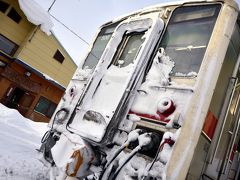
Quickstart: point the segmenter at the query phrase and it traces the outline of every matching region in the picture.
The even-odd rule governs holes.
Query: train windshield
[[[86,59],[84,65],[83,63],[83,68],[87,67],[91,69],[95,67],[97,64],[102,55],[103,51],[104,51],[107,44],[112,36],[113,33],[115,29],[118,24],[119,23],[116,23],[112,24],[102,28],[97,37],[94,43],[93,47],[89,53]]]
[[[161,43],[161,48],[162,46],[169,57],[176,63],[171,73],[172,76],[192,76],[192,74],[197,74],[200,68],[201,63],[209,41],[217,18],[221,5],[217,4],[215,5],[191,6],[181,7],[177,8],[173,13],[171,17],[168,25],[164,34],[163,39]]]

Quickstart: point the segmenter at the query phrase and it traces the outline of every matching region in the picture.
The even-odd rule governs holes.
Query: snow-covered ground
[[[7,108],[0,103],[0,180],[48,180],[48,171],[38,159],[39,154],[36,149],[40,147],[41,138],[47,129],[47,123],[37,123],[25,118],[19,114],[16,110]]]

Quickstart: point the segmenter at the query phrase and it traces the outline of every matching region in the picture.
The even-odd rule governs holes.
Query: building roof
[[[30,65],[26,63],[22,60],[18,58],[13,58],[4,53],[5,52],[0,51],[0,55],[1,55],[13,61],[22,66],[29,71],[29,72],[34,73],[40,77],[44,79],[52,84],[57,87],[64,91],[65,91],[65,87],[61,84],[47,75],[40,71]]]
[[[52,34],[51,33],[51,30],[54,25],[51,19],[50,14],[46,11],[37,3],[33,0],[32,1],[26,0],[18,0],[20,8],[23,12],[27,18],[29,22],[30,22],[37,26],[40,26],[41,30],[47,34],[48,35]]]
[[[65,87],[61,84],[47,75],[33,67],[32,66],[17,58],[14,58],[14,61],[19,64],[23,66],[23,67],[31,72],[32,72],[36,74],[42,78],[46,80],[52,84],[56,86],[62,90],[65,90]]]
[[[33,0],[34,1],[24,0],[18,0],[18,1],[20,8],[25,15],[28,21],[35,25],[40,27],[40,29],[48,35],[50,35],[52,34],[53,36],[59,44],[64,50],[66,54],[70,57],[70,59],[76,66],[77,68],[77,64],[74,61],[71,56],[67,51],[60,41],[58,39],[54,33],[52,29],[54,25],[54,23],[52,22],[50,13],[46,11],[37,3]]]

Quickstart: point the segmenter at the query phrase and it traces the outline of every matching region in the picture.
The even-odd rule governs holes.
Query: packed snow
[[[33,0],[34,1],[24,0],[18,0],[21,10],[23,11],[27,18],[29,22],[33,23],[33,24],[38,26],[39,25],[42,31],[49,35],[51,34],[51,30],[53,26],[53,22],[51,20],[50,14],[47,12],[38,4]]]
[[[41,138],[47,129],[47,124],[45,123],[34,122],[30,120],[23,117],[18,111],[14,109],[10,109],[1,104],[0,105],[0,148],[0,180],[48,180],[48,171],[39,160],[38,157],[39,155],[37,149],[39,149],[40,145]]]

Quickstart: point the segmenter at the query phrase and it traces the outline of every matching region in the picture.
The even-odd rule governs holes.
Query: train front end
[[[110,22],[101,27],[87,55],[83,64],[75,73],[51,120],[49,132],[43,137],[41,149],[45,160],[51,167],[51,179],[68,178],[115,180],[126,179],[184,179],[188,171],[209,107],[212,96],[226,51],[229,40],[227,36],[232,34],[232,29],[224,27],[231,27],[231,23],[237,18],[236,10],[225,2],[197,2],[175,3],[156,6],[138,11]],[[231,20],[225,18],[223,28],[219,28],[226,13],[231,13]],[[226,45],[218,44],[226,41]]]

